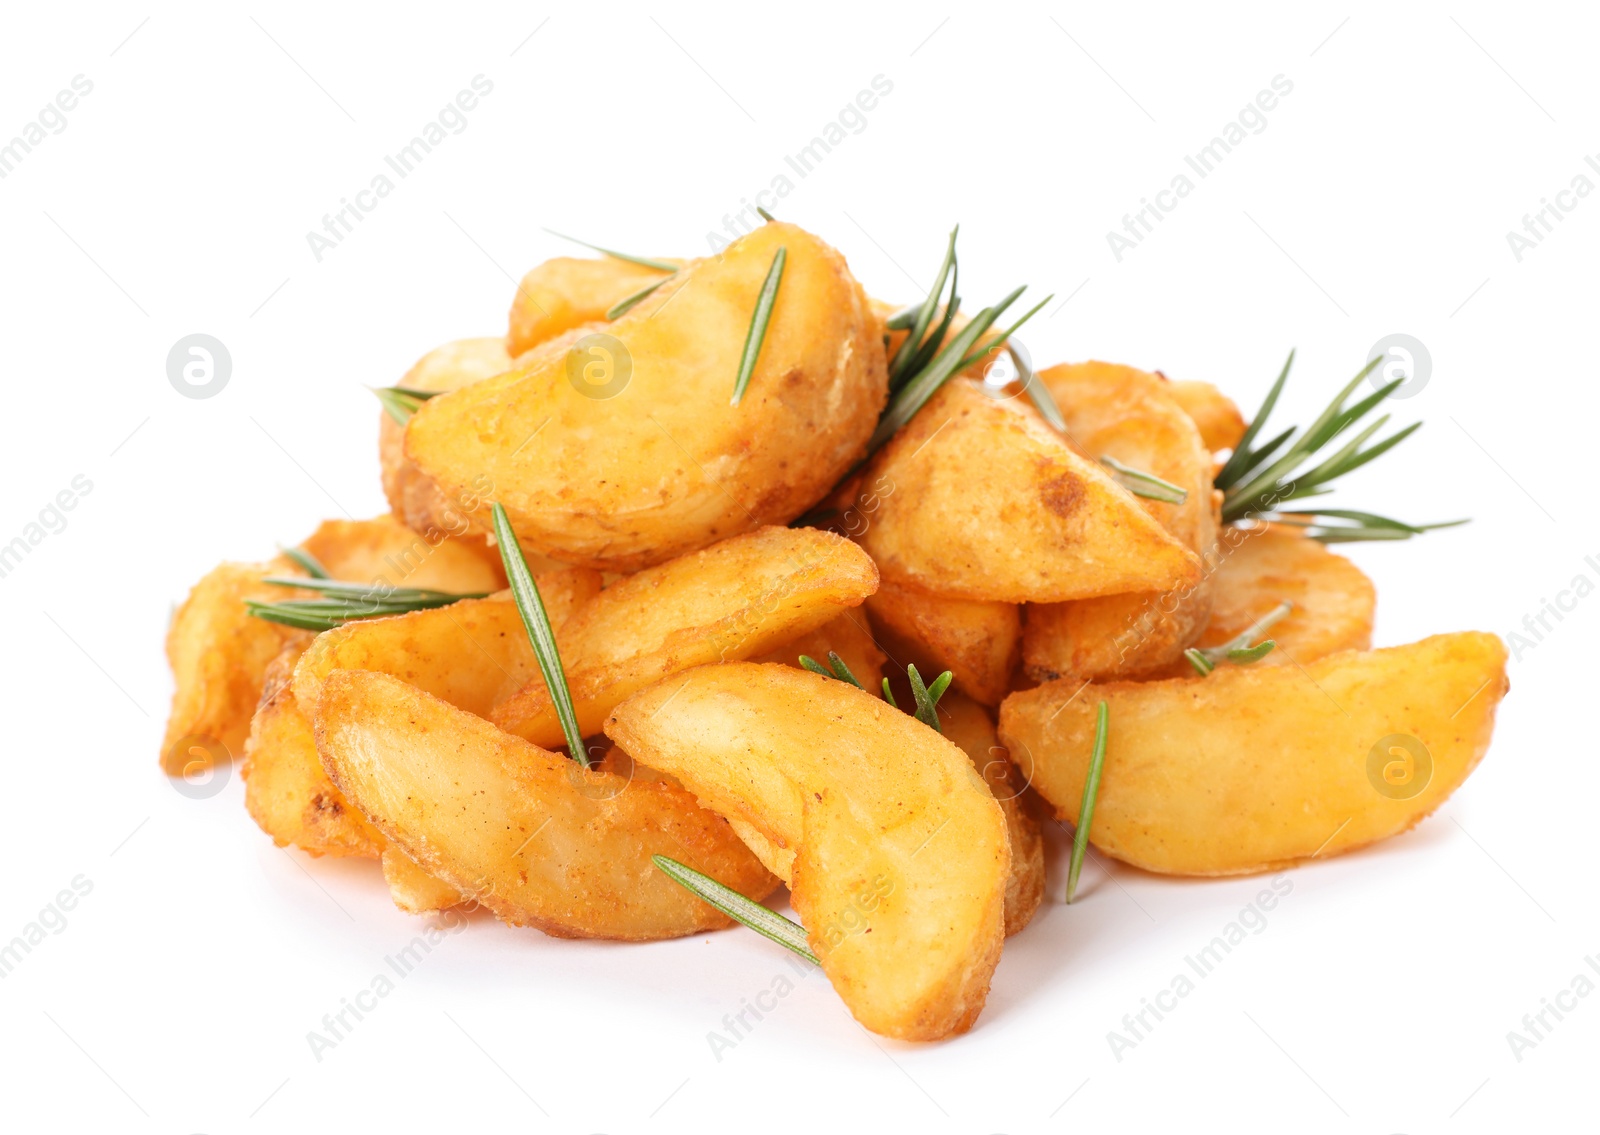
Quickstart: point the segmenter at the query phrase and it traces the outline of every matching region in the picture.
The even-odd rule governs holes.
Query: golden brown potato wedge
[[[312,726],[296,699],[291,680],[295,665],[310,641],[309,633],[298,631],[267,668],[260,704],[252,721],[241,772],[245,785],[245,804],[251,816],[279,847],[295,846],[311,854],[377,858],[383,850],[384,840],[349,806],[327,778],[317,753]]]
[[[1006,821],[1011,860],[1005,898],[1005,933],[1008,938],[1026,927],[1042,902],[1046,879],[1044,845],[1038,821],[1028,808],[1023,780],[997,736],[994,720],[983,706],[955,690],[947,691],[938,704],[941,732],[966,753],[1000,805]]]
[[[1140,498],[1141,506],[1204,565],[1215,561],[1220,503],[1212,485],[1213,462],[1194,423],[1170,393],[1172,383],[1134,368],[1098,362],[1057,366],[1039,373],[1062,411],[1070,441],[1093,460],[1108,457],[1176,485],[1188,494],[1182,504]],[[1139,674],[1173,663],[1198,636],[1209,618],[1211,599],[1210,573],[1205,571],[1175,589],[1134,591],[1062,604],[1029,605],[1022,647],[1029,678],[1044,682],[1068,675],[1099,679]]]
[[[1211,620],[1194,645],[1200,648],[1221,646],[1247,631],[1282,602],[1292,603],[1292,611],[1259,636],[1276,641],[1274,650],[1252,666],[1301,665],[1338,651],[1370,649],[1377,596],[1372,582],[1353,562],[1294,530],[1279,526],[1250,529],[1228,529],[1224,534],[1225,553],[1215,572]],[[1194,677],[1195,671],[1181,659],[1159,674],[1164,677]]]
[[[459,892],[448,883],[430,874],[418,865],[396,846],[386,845],[382,853],[382,871],[393,900],[400,910],[413,914],[425,914],[446,910],[461,904],[464,900]]]
[[[429,400],[409,421],[404,451],[451,499],[460,500],[485,478],[525,544],[566,562],[615,571],[640,569],[767,523],[788,523],[821,497],[860,456],[887,396],[887,377],[876,322],[841,255],[805,231],[781,222],[768,224],[735,242],[715,258],[692,264],[606,328],[603,338],[556,354],[540,350],[526,367]],[[742,350],[758,295],[779,248],[786,249],[786,268],[752,377],[741,402],[731,405]],[[473,522],[487,530],[489,500],[480,498]]]
[[[1495,635],[1471,632],[1432,637],[1410,645],[1368,652],[1343,651],[1298,667],[1219,666],[1208,678],[1080,686],[1068,679],[1009,696],[1001,708],[999,733],[1029,782],[1067,820],[1076,820],[1093,742],[1097,702],[1109,703],[1109,740],[1089,839],[1104,853],[1151,871],[1186,875],[1225,875],[1266,871],[1363,846],[1408,830],[1445,800],[1475,767],[1488,747],[1497,706],[1507,689],[1504,646]]]
[[[828,622],[869,595],[879,583],[876,568],[861,548],[829,532],[768,526],[636,574],[609,587],[577,613],[557,639],[581,733],[586,737],[599,733],[611,709],[637,691],[669,675],[694,666],[751,657]],[[547,748],[563,744],[563,733],[542,674],[494,711],[491,720],[507,731]]]
[[[621,778],[542,750],[389,675],[341,669],[328,677],[316,713],[318,751],[335,784],[381,834],[426,873],[448,883],[466,899],[479,901],[511,925],[533,925],[553,935],[641,941],[675,937],[728,925],[727,919],[654,868],[650,855],[668,855],[759,901],[777,884],[721,818],[699,807],[689,793],[666,782]]]
[[[1247,426],[1236,404],[1212,384],[1200,381],[1170,381],[1167,387],[1168,392],[1194,422],[1208,451],[1213,452],[1235,448]]]
[[[791,887],[792,900],[825,971],[856,1020],[876,1033],[908,1040],[935,1040],[967,1029],[981,1010],[1003,938],[1003,910],[1010,861],[1005,816],[964,752],[943,736],[853,685],[784,666],[737,663],[697,668],[643,691],[616,708],[606,732],[642,763],[672,774],[709,807],[755,830]]]
[[[424,588],[466,593],[494,591],[505,585],[502,570],[451,539],[428,540],[390,516],[380,516],[366,521],[327,520],[300,546],[320,560],[334,578],[363,583],[381,583],[397,587]]]
[[[877,689],[882,679],[886,656],[873,637],[867,620],[859,610],[847,610],[821,626],[782,643],[767,652],[749,657],[750,661],[799,666],[799,657],[805,654],[826,667],[829,651],[837,653],[860,682],[869,690]]]
[[[949,669],[955,689],[988,706],[997,706],[1009,690],[1011,676],[1020,655],[1021,635],[1020,609],[1016,604],[933,595],[911,586],[884,580],[865,604],[873,625],[895,661],[897,670],[914,663],[923,674],[935,675]]]
[[[385,496],[395,517],[424,535],[466,535],[464,522],[447,514],[448,499],[437,501],[438,488],[403,456],[403,427],[386,411],[380,411],[379,451],[381,475]],[[447,343],[423,356],[397,384],[408,389],[431,391],[453,390],[507,371],[512,368],[512,356],[507,352],[505,338],[468,338]]]
[[[502,347],[514,357],[577,326],[603,320],[607,311],[620,301],[669,275],[662,271],[611,257],[591,259],[561,257],[548,260],[528,272],[519,284],[510,312],[508,333]]]
[[[191,747],[221,744],[231,757],[242,753],[268,665],[294,633],[289,628],[248,616],[244,603],[248,599],[271,601],[302,593],[261,583],[264,576],[305,574],[288,560],[280,558],[268,564],[223,563],[200,579],[175,614],[167,634],[166,649],[175,687],[161,751],[162,769],[169,775],[181,775],[189,761]]]
[[[1005,602],[1063,601],[1134,590],[1176,587],[1199,576],[1199,559],[1172,536],[1100,465],[1085,458],[1020,399],[996,400],[971,381],[953,378],[874,456],[863,482],[893,486],[858,537],[887,578],[942,595]]]
[[[398,616],[353,621],[317,636],[294,671],[295,693],[303,705],[316,706],[326,677],[338,668],[388,673],[477,716],[488,718],[495,704],[510,697],[540,674],[524,625],[509,591]],[[539,572],[535,578],[548,617],[560,643],[570,616],[601,592],[599,573],[579,568]]]

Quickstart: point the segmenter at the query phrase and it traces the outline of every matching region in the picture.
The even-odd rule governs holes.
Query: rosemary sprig
[[[667,856],[657,854],[652,856],[653,863],[672,880],[726,915],[814,964],[820,965],[819,959],[809,950],[807,936],[804,928],[703,874]]]
[[[1382,456],[1422,426],[1418,421],[1373,444],[1367,444],[1390,419],[1386,413],[1367,424],[1326,457],[1322,452],[1393,393],[1405,380],[1400,378],[1347,406],[1348,399],[1381,359],[1373,359],[1342,389],[1310,426],[1300,430],[1292,427],[1260,445],[1255,443],[1284,386],[1295,356],[1292,350],[1260,409],[1214,481],[1225,492],[1222,519],[1229,523],[1250,519],[1284,522],[1306,528],[1310,536],[1333,543],[1369,539],[1403,539],[1435,528],[1451,526],[1465,521],[1417,526],[1368,513],[1313,508],[1296,510],[1282,508],[1292,501],[1328,493],[1328,483]],[[1322,515],[1350,522],[1328,526],[1315,520]]]
[[[379,388],[371,388],[393,420],[403,427],[423,403],[437,395],[439,391],[426,391],[398,386]]]
[[[786,248],[780,246],[775,254],[754,308],[730,405],[738,405],[745,393],[750,381],[764,341],[786,262]]]
[[[775,217],[767,210],[765,208],[758,205],[756,208],[757,213],[767,222],[771,222],[775,220]]]
[[[798,658],[803,668],[823,676],[847,682],[861,689],[865,689],[839,654],[830,650],[827,655],[828,667],[824,666],[811,657],[803,655]]]
[[[627,254],[606,248],[545,228],[544,230],[550,234],[600,253],[605,256],[626,262],[674,274],[679,266],[670,262]]]
[[[951,671],[945,671],[929,685],[925,685],[915,665],[907,666],[907,675],[914,699],[913,714],[917,719],[937,732],[942,732],[938,721],[937,704],[953,679]],[[896,709],[900,708],[894,696],[889,678],[885,677],[882,682],[884,700]]]
[[[656,290],[673,278],[673,274],[652,283],[623,298],[609,308],[604,315],[605,321],[613,321],[649,296]]]
[[[262,620],[319,632],[329,630],[352,620],[403,614],[413,611],[446,606],[464,599],[483,598],[487,593],[455,593],[431,589],[397,588],[384,584],[367,584],[323,578],[267,577],[262,581],[270,585],[309,590],[319,593],[323,598],[285,601],[271,603],[254,600],[245,600],[247,613]]]
[[[1288,602],[1282,602],[1235,638],[1219,646],[1205,649],[1191,648],[1184,651],[1184,656],[1201,676],[1209,675],[1223,661],[1241,665],[1253,663],[1263,658],[1277,646],[1274,639],[1266,639],[1252,645],[1252,641],[1258,638],[1292,612],[1294,606]]]
[[[312,579],[330,579],[331,575],[326,568],[319,560],[303,547],[299,546],[288,547],[280,545],[280,552],[306,572]]]
[[[1075,832],[1065,896],[1066,903],[1070,904],[1074,898],[1082,865],[1085,858],[1107,745],[1109,718],[1108,702],[1100,701],[1098,708],[1095,741],[1080,807],[1080,812]]]
[[[556,640],[539,592],[503,506],[496,501],[491,508],[496,540],[508,582],[557,713],[571,757],[586,768],[591,766],[582,738],[562,665]]]
[[[1140,497],[1180,505],[1187,500],[1187,490],[1154,475],[1129,466],[1108,455],[1102,455],[1098,460],[1112,470],[1115,479],[1132,493]]]

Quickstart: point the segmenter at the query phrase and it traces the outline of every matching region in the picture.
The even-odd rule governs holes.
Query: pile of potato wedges
[[[1505,651],[1495,636],[1463,632],[1373,651],[1374,585],[1354,564],[1291,526],[1222,522],[1214,474],[1246,429],[1237,407],[1213,386],[1093,361],[1039,371],[1066,429],[978,363],[950,377],[886,443],[868,448],[891,396],[892,306],[870,299],[837,250],[793,224],[771,221],[707,260],[553,259],[518,285],[506,336],[458,340],[427,353],[395,384],[415,399],[412,414],[382,413],[378,451],[390,516],[324,523],[285,556],[213,569],[176,613],[166,644],[176,686],[161,759],[178,776],[208,752],[242,756],[248,813],[280,847],[377,861],[399,907],[418,914],[470,903],[555,936],[647,941],[696,934],[733,923],[652,864],[665,855],[759,902],[784,886],[820,964],[854,1018],[883,1036],[930,1041],[967,1030],[979,1016],[1006,937],[1026,928],[1046,893],[1043,820],[1078,821],[1102,701],[1111,723],[1088,841],[1103,855],[1154,873],[1209,876],[1275,870],[1400,834],[1434,811],[1484,756],[1505,683]],[[313,632],[251,613],[317,591],[311,564],[348,582],[471,597]],[[558,703],[508,585],[490,509],[504,507],[551,624],[585,752],[570,753]],[[1287,602],[1266,657],[1200,674],[1184,653],[1228,643]],[[780,247],[783,273],[742,399],[729,398],[751,339],[752,314]],[[912,714],[906,667],[953,675],[933,728]],[[1181,502],[1134,495],[1104,458],[1181,488]],[[801,666],[834,654],[860,684]]]

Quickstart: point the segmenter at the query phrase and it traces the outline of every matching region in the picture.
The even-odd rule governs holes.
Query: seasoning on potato
[[[1384,840],[1419,822],[1458,788],[1485,754],[1505,684],[1505,647],[1491,635],[1461,632],[1373,651],[1375,585],[1328,543],[1408,540],[1436,527],[1327,504],[1329,484],[1406,440],[1415,425],[1378,437],[1396,380],[1366,388],[1373,360],[1304,429],[1268,427],[1294,355],[1249,422],[1215,385],[1098,361],[1036,369],[1015,335],[1045,303],[1019,304],[1021,288],[974,312],[961,311],[955,231],[928,293],[906,308],[868,298],[839,252],[798,226],[769,220],[708,260],[618,254],[546,260],[518,283],[506,337],[454,340],[425,353],[396,386],[383,386],[378,465],[391,516],[327,522],[266,563],[225,563],[204,577],[176,613],[166,643],[176,686],[161,758],[168,773],[242,750],[245,810],[280,848],[371,862],[400,910],[418,915],[468,904],[555,936],[646,942],[744,925],[823,968],[848,1013],[880,1036],[934,1042],[975,1026],[1008,936],[1025,933],[1045,899],[1044,810],[1077,827],[1063,888],[1068,903],[1096,898],[1077,886],[1088,847],[1159,874],[1209,876],[1272,870]],[[764,904],[783,884],[802,925]]]

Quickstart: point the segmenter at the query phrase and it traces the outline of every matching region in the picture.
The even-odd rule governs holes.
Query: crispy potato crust
[[[1208,451],[1215,452],[1234,448],[1243,435],[1247,425],[1236,404],[1212,384],[1200,381],[1170,381],[1167,387],[1168,392],[1178,403],[1195,424]]]
[[[1007,938],[1021,931],[1030,923],[1043,899],[1046,877],[1044,844],[1038,821],[1028,807],[1023,779],[999,741],[993,719],[986,708],[957,691],[949,691],[939,702],[941,732],[965,752],[989,788],[1004,812],[1012,860],[1005,895],[1005,933]]]
[[[785,666],[734,663],[701,667],[642,692],[616,708],[606,732],[640,762],[674,775],[707,806],[755,831],[766,845],[789,852],[792,900],[827,975],[856,1019],[875,1033],[907,1040],[935,1040],[969,1029],[983,1005],[1003,939],[1003,908],[1011,864],[1005,816],[965,753],[950,740],[853,685]]]
[[[341,669],[328,677],[316,713],[317,748],[335,785],[387,839],[426,873],[448,882],[464,898],[481,902],[509,924],[534,926],[556,936],[643,941],[676,937],[729,925],[728,920],[655,869],[650,855],[668,855],[759,901],[777,884],[721,818],[698,806],[688,792],[664,782],[619,777],[546,752],[389,675]]]
[[[643,288],[667,277],[664,272],[611,257],[595,259],[561,257],[548,260],[528,272],[519,284],[510,312],[508,333],[501,347],[512,356],[519,355],[573,328],[602,320],[612,306]]]
[[[1504,646],[1495,635],[1471,632],[1431,637],[1415,644],[1369,652],[1343,651],[1298,667],[1219,666],[1206,680],[1119,682],[1080,689],[1068,679],[1009,696],[1001,709],[999,734],[1032,786],[1053,804],[1060,818],[1075,822],[1092,746],[1097,702],[1109,703],[1108,745],[1090,839],[1100,851],[1150,871],[1184,875],[1231,875],[1266,871],[1357,848],[1408,830],[1442,803],[1468,776],[1488,748],[1497,707],[1507,688]]]
[[[1194,423],[1171,394],[1172,383],[1134,368],[1098,362],[1053,367],[1039,373],[1063,411],[1069,439],[1094,461],[1105,455],[1179,486],[1188,493],[1185,502],[1177,504],[1141,498],[1139,504],[1205,565],[1213,564],[1219,552],[1220,495],[1212,488],[1212,460]],[[1038,682],[1069,675],[1098,679],[1136,675],[1174,662],[1199,634],[1210,616],[1212,585],[1208,566],[1197,577],[1170,591],[1137,591],[1061,604],[1029,605],[1022,647],[1028,675]]]
[[[762,654],[750,656],[749,661],[799,666],[799,657],[804,654],[824,665],[828,664],[827,654],[831,651],[837,653],[861,683],[870,690],[877,689],[881,682],[886,656],[873,637],[867,620],[859,610],[846,610],[827,623],[788,640]]]
[[[698,665],[747,658],[828,622],[869,595],[878,585],[877,569],[862,549],[834,534],[813,529],[765,527],[636,574],[609,587],[577,614],[557,639],[581,733],[586,737],[599,733],[610,710],[633,693],[669,675]],[[541,674],[529,681],[520,693],[496,707],[491,720],[507,731],[543,746],[560,746],[564,738],[548,688]]]
[[[885,580],[865,604],[875,629],[894,656],[899,672],[908,664],[917,664],[919,672],[932,676],[949,669],[954,687],[984,705],[997,706],[1010,689],[1010,679],[1021,654],[1021,612],[1017,604],[937,596],[908,585]]]
[[[613,571],[637,570],[764,524],[789,522],[822,497],[861,454],[887,396],[887,377],[877,324],[842,255],[791,224],[771,223],[736,241],[719,256],[687,267],[643,302],[606,327],[604,349],[538,352],[526,367],[429,400],[409,421],[404,451],[454,501],[476,500],[475,523],[487,525],[489,490],[505,506],[521,539],[558,560]],[[729,404],[752,311],[778,247],[787,248],[787,267],[749,388],[738,406]],[[601,398],[587,385],[590,372],[618,385]]]
[[[251,816],[278,847],[295,846],[315,856],[326,855],[378,858],[385,842],[347,803],[327,778],[317,754],[311,722],[301,710],[290,681],[295,665],[312,638],[308,633],[299,631],[268,666],[260,704],[252,721],[241,772],[245,785],[245,804]]]
[[[968,379],[950,380],[872,459],[863,481],[892,487],[858,538],[889,579],[942,595],[1005,602],[1045,602],[1178,586],[1199,576],[1199,561],[1097,463],[1084,458],[1020,399],[996,400]]]

